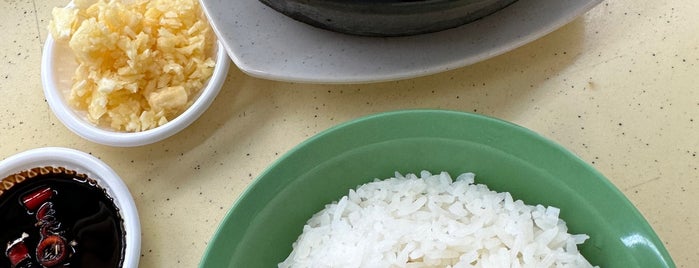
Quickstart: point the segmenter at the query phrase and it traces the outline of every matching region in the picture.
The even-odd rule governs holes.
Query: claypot
[[[261,2],[282,13],[292,18],[320,28],[348,34],[370,36],[405,36],[439,31],[459,26],[481,18],[499,10],[514,2],[514,0],[375,0],[260,0]]]

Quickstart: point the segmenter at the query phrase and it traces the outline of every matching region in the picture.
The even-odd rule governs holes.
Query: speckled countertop
[[[605,2],[566,26],[528,45],[481,63],[439,74],[403,81],[356,85],[314,85],[268,81],[250,77],[232,67],[221,93],[210,108],[199,120],[179,134],[156,144],[135,148],[112,148],[83,140],[64,127],[51,112],[43,96],[40,78],[40,58],[52,7],[65,5],[65,0],[33,1],[0,1],[0,29],[4,30],[0,43],[0,159],[35,147],[60,146],[78,149],[99,157],[119,173],[132,192],[140,213],[143,235],[141,267],[195,267],[220,220],[246,186],[269,165],[294,146],[315,134],[337,124],[369,114],[405,108],[441,108],[479,113],[507,120],[531,129],[561,144],[594,166],[624,192],[648,220],[666,245],[678,267],[695,267],[699,262],[699,212],[695,209],[699,202],[699,11],[699,0],[621,0]]]

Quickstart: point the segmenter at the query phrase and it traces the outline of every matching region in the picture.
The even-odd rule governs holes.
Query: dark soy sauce
[[[55,213],[51,215],[55,234],[59,234],[64,239],[68,256],[54,267],[121,267],[123,263],[125,240],[125,233],[122,220],[118,210],[103,188],[99,187],[93,180],[85,176],[62,168],[46,167],[32,169],[3,179],[0,189],[0,250],[0,268],[12,267],[8,252],[11,243],[25,236],[22,240],[30,257],[19,263],[15,267],[43,267],[38,261],[37,248],[42,240],[42,231],[37,219],[37,212],[29,211],[22,199],[28,195],[47,188],[51,189],[52,195],[49,200]]]

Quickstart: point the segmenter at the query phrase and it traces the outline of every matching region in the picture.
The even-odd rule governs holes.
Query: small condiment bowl
[[[155,128],[138,132],[121,132],[105,127],[97,126],[87,120],[86,112],[76,110],[68,103],[67,96],[69,96],[72,83],[72,78],[77,65],[69,48],[54,41],[49,33],[44,45],[41,67],[41,75],[44,93],[49,106],[61,122],[74,133],[90,141],[101,144],[118,147],[132,147],[146,145],[160,141],[177,133],[191,124],[206,111],[217,95],[225,81],[230,64],[230,60],[222,44],[218,41],[214,47],[212,56],[216,63],[212,75],[191,106],[178,116],[165,124]]]
[[[95,180],[98,186],[105,190],[106,194],[111,198],[123,221],[123,227],[125,234],[123,251],[123,268],[137,268],[140,258],[141,236],[141,230],[138,212],[131,194],[121,179],[110,167],[100,160],[86,153],[72,149],[56,147],[47,147],[29,150],[9,157],[0,162],[0,178],[5,178],[31,169],[49,166],[71,170]],[[12,183],[4,181],[1,189],[9,190],[15,185],[3,185]]]

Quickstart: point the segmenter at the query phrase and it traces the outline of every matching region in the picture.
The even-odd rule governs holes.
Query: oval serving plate
[[[543,204],[561,208],[561,218],[567,222],[570,233],[587,233],[591,238],[580,247],[582,254],[594,265],[605,267],[675,267],[669,254],[648,223],[624,195],[599,173],[566,149],[525,128],[496,119],[468,113],[434,110],[407,110],[368,116],[330,129],[317,135],[294,148],[270,167],[245,191],[222,221],[201,262],[199,267],[276,267],[291,251],[291,245],[301,233],[304,224],[313,214],[359,185],[377,178],[389,178],[397,171],[404,173],[415,173],[424,169],[432,172],[447,171],[453,174],[473,171],[476,175],[476,183],[482,183],[497,191],[505,191],[529,204]]]
[[[296,82],[329,83],[362,83],[404,79],[437,73],[469,65],[507,52],[539,38],[565,25],[603,1],[601,0],[521,0],[483,18],[459,27],[434,33],[394,38],[377,38],[347,35],[317,28],[295,20],[266,6],[258,0],[201,0],[202,5],[216,33],[234,62],[241,70],[250,75],[267,79]]]

